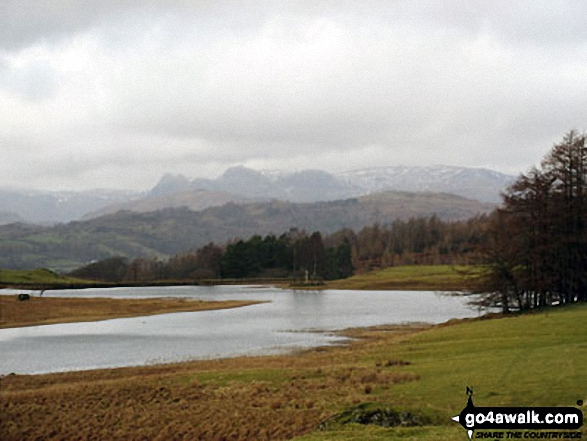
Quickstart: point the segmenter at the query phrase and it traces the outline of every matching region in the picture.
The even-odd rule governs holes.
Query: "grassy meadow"
[[[459,291],[475,288],[475,284],[484,269],[480,266],[464,265],[407,265],[387,268],[353,276],[347,279],[329,281],[327,288],[334,289],[377,290],[422,290],[445,291]]]
[[[325,440],[453,440],[466,439],[465,431],[449,418],[459,413],[466,403],[465,386],[473,387],[476,406],[573,406],[580,399],[587,402],[587,305],[575,305],[530,314],[500,318],[456,321],[440,326],[404,327],[395,326],[350,330],[349,335],[357,338],[348,346],[320,348],[294,355],[227,359],[159,366],[32,376],[11,375],[0,378],[0,439],[5,440],[48,439],[136,439],[271,440],[296,438],[304,441]],[[357,424],[327,423],[335,415],[365,403],[373,403],[416,415],[422,426],[387,428]]]
[[[93,283],[87,280],[73,278],[61,275],[58,274],[50,270],[42,268],[31,270],[13,270],[0,268],[0,287],[5,286],[25,286],[29,285],[36,286],[65,285],[81,285]]]

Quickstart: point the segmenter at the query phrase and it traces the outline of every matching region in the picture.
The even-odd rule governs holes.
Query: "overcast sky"
[[[509,173],[523,172],[538,161],[569,129],[587,130],[587,2],[583,0],[391,1],[338,1],[103,0],[1,0],[0,5],[0,186],[58,189],[98,187],[148,189],[165,173],[182,173],[189,177],[217,177],[229,166],[240,164],[258,169],[297,169],[316,168],[334,171],[397,164],[442,164],[486,167]]]

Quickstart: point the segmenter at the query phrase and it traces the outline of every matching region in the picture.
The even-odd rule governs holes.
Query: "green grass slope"
[[[345,279],[328,282],[328,288],[335,289],[378,290],[425,290],[452,291],[472,289],[482,271],[482,267],[478,266],[450,265],[408,265],[388,268],[358,275]]]
[[[474,391],[474,401],[477,406],[576,406],[578,399],[587,402],[587,325],[587,304],[520,316],[489,320],[474,321],[453,326],[439,327],[420,333],[392,348],[384,345],[372,355],[375,360],[386,355],[409,361],[411,365],[397,369],[406,369],[419,375],[421,380],[404,383],[378,393],[374,391],[374,401],[388,403],[393,407],[412,409],[430,415],[435,423],[424,427],[383,429],[379,427],[351,424],[324,431],[316,431],[298,439],[306,441],[329,440],[381,440],[386,439],[421,440],[466,440],[465,430],[448,418],[459,413],[466,404],[465,387],[470,386]],[[584,438],[587,433],[585,424],[582,429]]]
[[[86,280],[78,279],[60,275],[50,270],[42,268],[31,270],[21,270],[1,269],[0,267],[0,287],[15,286],[20,286],[24,287],[29,286],[42,286],[80,284],[86,284],[91,283]]]

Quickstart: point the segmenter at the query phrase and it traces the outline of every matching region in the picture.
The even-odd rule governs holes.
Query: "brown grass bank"
[[[16,296],[0,295],[0,328],[6,328],[72,322],[94,321],[117,318],[142,316],[178,312],[186,312],[221,309],[240,307],[258,303],[253,301],[198,301],[183,299],[166,299],[162,298],[148,299],[75,298],[32,297],[26,301],[17,301]]]

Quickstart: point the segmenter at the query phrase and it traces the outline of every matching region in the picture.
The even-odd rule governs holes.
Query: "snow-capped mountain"
[[[496,203],[500,202],[500,193],[515,180],[514,176],[508,175],[488,169],[439,165],[425,166],[399,166],[378,167],[342,172],[335,175],[341,182],[351,187],[358,188],[361,193],[365,194],[389,190],[418,192],[425,191],[450,193],[479,201]]]
[[[287,200],[293,202],[311,202],[341,199],[385,191],[429,192],[448,193],[484,202],[499,203],[501,191],[514,181],[515,177],[487,169],[439,165],[427,166],[397,166],[367,168],[337,173],[331,173],[321,170],[307,170],[288,172],[278,170],[258,171],[241,166],[229,168],[223,175],[215,179],[198,179],[190,180],[183,176],[166,175],[148,195],[155,196],[190,190],[219,191],[251,198]]]

